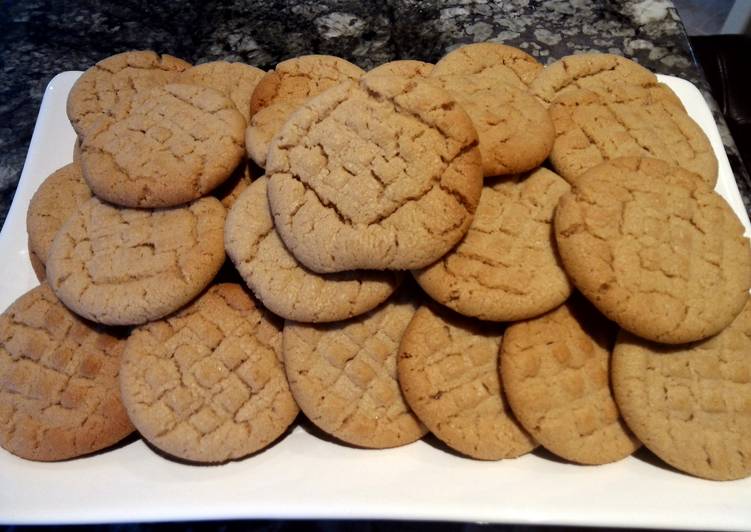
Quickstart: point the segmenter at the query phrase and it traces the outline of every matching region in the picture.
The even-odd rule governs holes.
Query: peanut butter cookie
[[[374,68],[367,72],[367,76],[382,75],[392,75],[404,77],[411,79],[423,79],[429,77],[434,67],[433,64],[415,60],[397,60],[382,64]]]
[[[93,452],[115,444],[134,430],[120,399],[118,379],[121,357],[125,343],[124,339],[78,317],[61,304],[47,284],[42,284],[17,299],[0,317],[0,444],[7,450],[23,458],[44,461],[64,460]]]
[[[282,365],[282,323],[271,314],[256,306],[250,296],[237,284],[217,284],[175,315],[136,328],[128,340],[123,357],[120,381],[124,403],[130,417],[142,436],[157,447],[178,458],[201,462],[222,462],[243,457],[267,446],[279,437],[295,419],[298,408],[290,392]]]
[[[107,129],[114,123],[127,117],[131,110],[133,100],[140,92],[173,82],[180,72],[190,68],[190,64],[180,59],[167,55],[159,55],[152,51],[129,51],[106,58],[87,70],[76,82],[70,91],[67,102],[67,115],[79,136],[86,137],[97,134]]]
[[[178,309],[200,293],[214,277],[224,262],[223,233],[225,210],[216,198],[204,198],[184,207],[158,210],[141,210],[117,208],[93,198],[70,217],[58,233],[50,249],[47,265],[47,278],[58,297],[77,314],[100,323],[119,325],[139,324],[159,318]]]
[[[751,305],[747,303],[740,315],[724,330],[717,335],[704,341],[680,346],[665,346],[646,341],[623,331],[618,338],[612,360],[612,381],[617,403],[628,425],[652,452],[677,469],[699,477],[715,480],[730,480],[751,476],[751,355]]]
[[[610,389],[609,374],[611,351],[617,329],[578,294],[558,308],[537,318],[512,324],[505,332],[502,345],[500,365],[504,390],[513,411],[519,421],[541,445],[562,458],[584,464],[602,464],[620,460],[633,453],[640,445],[621,418]]]
[[[57,170],[48,176],[34,194],[30,201],[27,213],[26,223],[30,250],[44,264],[47,258],[48,252],[55,235],[69,216],[76,212],[79,206],[86,202],[93,196],[83,177],[80,165],[72,163]]]
[[[462,314],[492,321],[512,321],[536,316],[556,307],[565,301],[571,292],[571,284],[561,265],[553,235],[552,220],[559,198],[570,189],[569,185],[558,175],[543,167],[526,175],[509,178],[486,179],[476,213],[468,232],[460,243],[435,263],[423,269],[412,272],[419,285],[435,300]]]
[[[291,390],[301,409],[309,419],[324,431],[346,442],[363,447],[384,448],[408,444],[423,436],[427,431],[409,408],[402,395],[397,380],[397,358],[400,340],[415,311],[415,304],[403,296],[385,303],[371,312],[346,321],[327,325],[286,322],[284,330],[284,362]]]
[[[650,157],[661,159],[700,175],[710,187],[714,187],[717,179],[718,163],[711,145],[706,135],[696,122],[690,118],[671,90],[660,83],[649,88],[627,85],[612,87],[607,94],[601,95],[589,90],[573,89],[562,94],[551,103],[550,111],[555,127],[555,142],[549,157],[554,168],[572,184],[585,171],[607,160],[625,156]]]
[[[358,80],[365,72],[355,65],[341,58],[325,55],[308,55],[286,60],[276,65],[275,69],[267,73],[259,82],[251,97],[251,120],[245,136],[248,154],[259,166],[265,167],[271,140],[291,115],[308,99],[321,93],[339,83],[346,81]]]
[[[359,271],[328,274],[317,274],[305,268],[287,250],[275,230],[267,198],[267,177],[261,177],[242,194],[228,214],[225,226],[225,248],[240,274],[248,285],[269,310],[284,318],[304,322],[326,322],[343,320],[369,311],[387,299],[399,285],[401,276],[392,272]]]
[[[620,158],[597,166],[580,177],[572,191],[562,196],[555,215],[555,233],[563,265],[575,285],[602,313],[625,329],[644,338],[663,343],[681,343],[703,339],[717,333],[730,324],[746,303],[751,282],[751,250],[742,225],[724,199],[708,187],[699,176],[660,160],[643,158]]]
[[[244,154],[244,119],[231,100],[216,90],[194,85],[168,84],[139,94],[134,100],[128,116],[95,134],[85,136],[82,148],[82,164],[84,177],[95,194],[106,201],[128,207],[162,207],[179,205],[204,196],[227,179],[240,162]]]
[[[498,356],[502,335],[502,327],[498,324],[488,324],[455,315],[446,310],[423,306],[417,310],[401,341],[398,364],[399,384],[409,405],[432,433],[454,449],[471,457],[488,460],[518,457],[533,450],[537,444],[515,419],[508,405],[500,382]]]
[[[433,76],[478,76],[496,82],[510,84],[518,88],[523,89],[527,87],[543,69],[543,65],[530,55],[517,48],[497,43],[476,43],[462,46],[446,54],[436,65],[432,73]]]
[[[286,124],[272,145],[267,166],[269,200],[276,228],[290,252],[309,269],[321,273],[363,269],[403,269],[424,267],[438,259],[459,241],[469,228],[482,188],[481,158],[477,145],[477,135],[469,117],[448,93],[426,82],[384,75],[364,78],[360,83],[344,83],[307,102]]]

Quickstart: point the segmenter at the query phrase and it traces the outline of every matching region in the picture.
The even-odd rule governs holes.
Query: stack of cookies
[[[643,444],[676,469],[713,480],[751,476],[751,308],[751,248],[734,213],[714,191],[718,164],[707,138],[670,89],[633,61],[603,53],[566,57],[544,68],[530,55],[509,46],[485,43],[457,48],[434,65],[408,60],[383,64],[367,73],[341,58],[309,55],[284,61],[267,73],[246,65],[220,62],[196,66],[150,52],[130,52],[106,59],[84,73],[71,92],[67,111],[79,138],[74,163],[51,174],[33,198],[28,218],[30,256],[43,283],[13,304],[0,319],[0,442],[13,453],[36,460],[62,459],[103,449],[135,429],[156,448],[183,460],[216,463],[248,456],[280,438],[301,411],[317,428],[347,444],[375,449],[405,445],[431,433],[460,454],[483,460],[514,458],[541,446],[567,461],[598,465],[623,459]],[[226,253],[235,269],[236,282],[218,281]]]

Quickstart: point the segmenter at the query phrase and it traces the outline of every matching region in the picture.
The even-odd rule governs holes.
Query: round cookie
[[[283,318],[304,322],[326,322],[343,320],[369,311],[387,299],[399,285],[401,276],[392,272],[362,271],[327,274],[316,274],[302,266],[287,250],[275,230],[267,198],[267,177],[261,177],[242,194],[228,213],[225,226],[225,248],[243,279],[268,309]]]
[[[178,309],[196,296],[209,284],[224,263],[223,233],[225,210],[216,198],[204,198],[183,207],[157,210],[143,210],[116,208],[93,198],[70,217],[58,233],[50,249],[47,264],[47,279],[58,297],[77,314],[96,322],[115,325],[139,324],[157,319]]]
[[[294,112],[308,99],[319,94],[341,82],[358,80],[365,72],[355,65],[341,58],[325,55],[306,55],[281,62],[260,80],[251,98],[251,118],[245,137],[248,156],[260,166],[265,168],[267,155],[272,139]]]
[[[250,296],[237,284],[216,284],[188,306],[173,316],[141,326],[133,331],[125,347],[120,375],[123,402],[132,421],[143,437],[160,449],[178,458],[200,462],[222,462],[243,457],[267,446],[279,437],[294,420],[299,410],[290,392],[282,364],[282,323],[271,314],[256,306]]]
[[[215,61],[194,66],[182,72],[177,79],[176,83],[181,83],[204,86],[218,90],[230,98],[245,119],[246,125],[250,122],[250,103],[251,97],[258,83],[266,74],[262,69],[242,63],[222,61]]]
[[[535,58],[519,49],[511,46],[495,43],[476,43],[462,46],[446,54],[435,66],[432,76],[479,76],[495,82],[503,82],[524,89],[533,81],[544,67]]]
[[[134,431],[119,397],[118,374],[125,340],[79,318],[60,303],[47,284],[42,284],[17,299],[0,317],[0,444],[7,450],[23,458],[44,461],[65,460],[109,447]]]
[[[577,88],[589,90],[599,94],[606,94],[615,87],[630,86],[649,87],[658,83],[656,76],[652,72],[633,61],[618,55],[602,53],[586,53],[566,56],[540,70],[529,85],[530,91],[545,105],[549,105],[560,95],[571,89]]]
[[[190,64],[180,59],[167,55],[159,55],[152,51],[129,51],[106,58],[87,70],[72,87],[67,100],[67,114],[78,135],[84,137],[97,134],[109,128],[112,123],[122,120],[130,113],[132,102],[136,95],[145,90],[172,82],[180,72],[189,68]]]
[[[527,171],[537,167],[545,161],[553,146],[555,132],[549,112],[524,88],[517,88],[487,75],[459,75],[431,76],[430,81],[437,84],[453,96],[470,117],[478,133],[484,176],[508,175]]]
[[[751,284],[751,250],[742,225],[724,199],[704,184],[698,176],[660,160],[643,158],[621,158],[599,165],[580,177],[572,191],[562,197],[556,211],[554,225],[559,252],[565,269],[574,284],[602,313],[625,329],[642,337],[664,343],[682,343],[702,339],[717,333],[731,323],[746,302]]]
[[[429,77],[434,67],[433,64],[415,60],[397,60],[381,64],[367,72],[367,76],[382,75],[391,75],[405,77],[409,79],[423,79]]]
[[[651,451],[677,469],[699,477],[715,480],[730,480],[751,476],[751,345],[751,304],[747,303],[741,313],[730,326],[717,335],[704,341],[680,346],[664,346],[645,341],[625,332],[619,335],[612,359],[612,380],[616,401],[628,425]]]
[[[44,264],[47,258],[49,249],[57,232],[70,215],[76,212],[79,206],[87,201],[93,196],[83,177],[80,165],[72,163],[57,170],[48,176],[31,198],[27,212],[26,223],[30,250]]]
[[[574,296],[557,309],[537,318],[512,324],[505,332],[501,349],[500,364],[503,386],[512,410],[521,424],[545,448],[564,459],[583,464],[604,464],[620,460],[633,453],[640,445],[621,418],[610,389],[609,376],[611,350],[617,329],[580,296]]]
[[[571,284],[560,262],[553,236],[552,220],[559,198],[570,189],[569,185],[556,174],[543,167],[526,175],[509,178],[486,180],[475,216],[468,232],[460,243],[435,263],[421,270],[413,270],[413,275],[422,288],[435,300],[462,314],[492,321],[511,321],[537,316],[563,303],[571,293]]]
[[[231,100],[214,89],[194,85],[168,84],[139,94],[133,101],[131,110],[127,117],[94,135],[85,136],[82,148],[82,164],[84,177],[92,190],[98,197],[113,203],[129,207],[162,207],[179,205],[205,195],[227,179],[240,162],[244,154],[244,119]]]
[[[658,158],[700,175],[710,187],[714,187],[717,179],[718,163],[709,140],[699,125],[689,116],[672,91],[666,86],[661,84],[648,88],[627,85],[611,88],[607,94],[599,95],[593,91],[577,89],[568,90],[551,103],[550,112],[555,128],[555,142],[549,157],[554,168],[572,184],[585,171],[607,160],[628,156]]]
[[[498,354],[502,336],[502,326],[467,319],[424,305],[417,310],[401,341],[398,364],[399,384],[409,405],[432,433],[452,448],[473,458],[492,460],[517,457],[533,450],[538,445],[515,419],[504,396],[499,375]]]
[[[248,160],[244,158],[229,178],[223,183],[213,190],[212,195],[221,201],[222,205],[227,209],[231,207],[243,191],[249,187],[253,180],[251,165]]]
[[[469,228],[482,189],[482,172],[476,132],[468,116],[448,93],[426,82],[390,76],[365,77],[360,83],[344,83],[307,102],[284,127],[272,145],[267,166],[269,200],[276,228],[288,249],[309,269],[321,273],[363,269],[407,269],[424,267],[438,259],[459,241]]]
[[[397,359],[400,340],[415,311],[415,305],[404,296],[390,301],[368,313],[346,321],[333,324],[321,325],[286,322],[284,329],[284,362],[291,390],[301,409],[310,420],[324,431],[347,443],[370,448],[387,448],[408,444],[422,437],[427,431],[410,410],[401,393],[397,380]]]

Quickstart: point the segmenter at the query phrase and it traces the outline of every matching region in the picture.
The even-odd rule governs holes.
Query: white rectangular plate
[[[501,462],[481,462],[459,457],[420,441],[405,447],[388,450],[359,450],[322,440],[297,427],[287,437],[269,449],[243,461],[215,467],[190,466],[172,462],[153,452],[140,440],[110,452],[59,463],[38,463],[22,460],[0,449],[0,522],[7,524],[76,523],[254,518],[357,518],[406,519],[669,528],[741,530],[751,528],[751,478],[732,482],[713,482],[693,478],[633,457],[607,466],[583,467],[550,460],[534,454]],[[18,189],[0,238],[0,310],[37,283],[28,260],[25,214],[32,194],[49,173],[71,161],[75,135],[65,115],[66,94],[80,73],[67,71],[53,78],[46,91]],[[726,198],[750,233],[751,227],[710,111],[699,91],[690,83],[673,77],[660,76],[682,99],[689,113],[708,134],[719,161],[718,191]]]

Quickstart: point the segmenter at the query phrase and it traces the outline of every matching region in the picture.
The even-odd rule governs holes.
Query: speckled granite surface
[[[495,41],[517,46],[546,62],[577,51],[608,51],[632,57],[655,72],[676,75],[694,82],[709,96],[708,86],[691,56],[687,37],[673,4],[668,0],[421,0],[392,0],[365,3],[355,0],[323,0],[287,2],[268,0],[238,0],[212,3],[195,0],[152,2],[147,0],[111,1],[29,0],[0,3],[0,71],[3,82],[0,88],[0,224],[4,222],[24,161],[44,88],[53,75],[66,70],[83,70],[101,58],[129,49],[149,48],[197,62],[219,59],[239,60],[267,68],[279,60],[306,53],[328,53],[342,56],[366,68],[396,58],[412,58],[433,61],[458,44],[481,41]],[[751,187],[723,120],[713,105],[746,206],[751,206]]]

